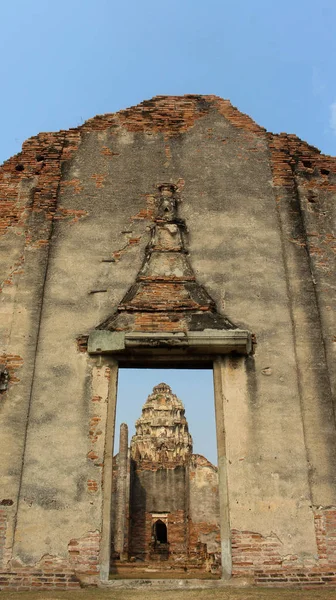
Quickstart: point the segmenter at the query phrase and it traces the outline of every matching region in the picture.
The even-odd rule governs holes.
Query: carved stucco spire
[[[136,432],[131,441],[131,458],[138,462],[147,461],[162,464],[184,464],[192,454],[192,439],[188,429],[188,424],[185,415],[185,410],[182,402],[172,391],[169,385],[162,383],[153,388],[152,392],[148,397],[142,409],[142,415],[136,422]]]
[[[178,217],[178,205],[179,199],[176,185],[169,183],[163,183],[158,186],[157,207],[149,245],[147,246],[145,258],[134,285],[128,291],[120,303],[116,312],[97,328],[113,331],[165,331],[169,332],[190,331],[202,331],[206,329],[237,329],[226,317],[217,312],[215,303],[203,286],[198,283],[189,261],[184,241],[186,226],[184,220]]]

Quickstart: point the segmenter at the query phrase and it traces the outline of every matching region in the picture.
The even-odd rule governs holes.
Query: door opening
[[[120,369],[115,450],[113,461],[111,531],[111,569],[116,575],[125,576],[127,568],[145,571],[145,567],[160,571],[173,569],[176,577],[200,576],[219,577],[221,566],[221,550],[218,476],[212,374],[210,370],[162,369]],[[153,563],[163,560],[169,562],[159,566]]]
[[[166,544],[168,543],[167,530],[167,526],[161,520],[157,520],[154,525],[154,536],[156,543],[162,544]]]

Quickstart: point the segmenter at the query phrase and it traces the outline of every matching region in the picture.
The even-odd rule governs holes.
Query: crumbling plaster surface
[[[27,426],[29,415],[32,385],[35,363],[35,353],[38,336],[45,275],[47,266],[48,254],[46,247],[35,248],[30,241],[41,234],[40,222],[29,213],[32,200],[32,192],[37,181],[33,178],[24,180],[18,185],[18,207],[20,218],[15,228],[8,228],[0,238],[1,288],[0,298],[1,306],[0,333],[0,362],[7,364],[10,376],[6,398],[1,398],[0,405],[1,449],[1,485],[0,500],[4,499],[11,502],[7,509],[6,560],[10,559],[14,534],[18,498],[20,490]]]
[[[61,219],[54,221],[40,325],[14,552],[15,557],[25,562],[35,562],[45,553],[65,555],[68,540],[100,528],[101,483],[99,470],[88,459],[90,420],[89,406],[92,395],[90,380],[93,360],[76,350],[76,337],[91,330],[111,314],[134,280],[143,260],[145,247],[149,239],[150,219],[133,217],[146,214],[155,185],[163,181],[179,182],[182,193],[180,212],[188,224],[190,260],[198,279],[206,288],[222,310],[239,326],[248,328],[258,335],[256,356],[247,360],[247,372],[238,369],[244,380],[242,394],[233,394],[227,406],[228,457],[230,464],[230,511],[233,527],[277,535],[284,545],[284,552],[315,554],[304,428],[302,422],[296,354],[283,248],[266,136],[238,129],[212,109],[189,129],[167,139],[162,133],[125,131],[122,127],[84,133],[78,150],[64,167],[57,203],[67,210],[84,212],[76,222]],[[333,478],[334,460],[327,447],[334,434],[335,425],[321,403],[319,390],[317,386],[314,390],[319,443],[314,466],[323,472],[319,497],[322,506],[336,503]],[[36,295],[41,291],[40,275],[29,272],[29,281]],[[84,490],[84,480],[98,481],[97,491]],[[100,436],[104,436],[104,418],[102,414]],[[322,440],[324,430],[328,430],[328,444]],[[115,258],[121,247],[126,250]],[[28,322],[35,322],[33,313]],[[101,262],[113,258],[116,262]]]
[[[191,463],[189,467],[189,482],[190,490],[189,495],[190,501],[189,508],[191,520],[195,523],[204,523],[213,524],[219,527],[219,507],[218,484],[218,471],[216,467],[200,455],[193,455],[191,459]]]
[[[36,323],[39,311],[41,287],[39,277],[39,266],[43,266],[43,260],[36,261],[35,252],[29,253],[25,250],[25,208],[30,201],[33,181],[20,183],[16,206],[17,212],[21,215],[16,229],[7,228],[1,231],[0,240],[0,262],[1,266],[0,283],[1,316],[0,323],[0,362],[9,365],[8,358],[15,356],[20,357],[21,361],[30,366],[30,370],[15,369],[10,375],[12,380],[16,379],[14,387],[10,386],[8,393],[8,402],[2,404],[0,417],[3,424],[1,435],[3,445],[1,455],[1,460],[3,469],[2,492],[7,498],[12,499],[17,497],[21,466],[31,382],[31,373],[34,360],[34,339],[36,339]],[[28,263],[29,276],[33,268],[35,276],[30,280],[27,274],[25,263]],[[30,306],[26,299],[30,295],[34,297],[35,306]],[[30,348],[25,343],[28,336],[32,342]]]
[[[303,560],[317,558],[317,552],[314,527],[312,516],[310,490],[308,485],[306,467],[306,456],[301,422],[300,407],[292,401],[289,407],[282,401],[282,414],[277,405],[277,400],[259,400],[253,405],[248,388],[248,375],[244,358],[228,359],[225,376],[226,382],[224,407],[228,466],[228,482],[230,502],[230,519],[232,529],[258,532],[265,536],[275,535],[282,545],[282,556],[293,555]],[[284,434],[288,442],[284,443]]]
[[[334,390],[334,410],[336,415],[336,367],[335,354],[336,350],[335,317],[336,310],[335,277],[336,233],[335,229],[336,217],[336,173],[328,175],[332,183],[327,182],[327,177],[322,175],[322,182],[319,187],[315,184],[308,185],[302,175],[298,177],[298,195],[307,241],[307,248],[309,252],[309,266],[316,289],[317,303],[319,312],[324,345],[326,359],[328,367],[328,375],[332,390]]]

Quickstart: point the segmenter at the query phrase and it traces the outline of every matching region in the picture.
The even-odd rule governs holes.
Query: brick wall
[[[99,575],[99,561],[100,539],[100,533],[96,531],[88,534],[78,539],[71,539],[68,546],[69,558],[69,562],[77,576],[82,580],[87,579],[92,582],[96,580]]]
[[[148,559],[151,553],[152,531],[153,520],[152,513],[137,512],[132,515],[132,534],[130,547],[131,549],[131,555],[140,555],[144,556]],[[188,548],[187,539],[187,520],[185,511],[181,510],[169,512],[167,522],[167,527],[170,557],[173,561],[174,558],[183,556],[186,557]]]
[[[2,353],[0,356],[0,363],[4,365],[8,371],[9,377],[9,385],[19,382],[19,378],[17,373],[18,369],[22,368],[23,361],[21,357],[17,355]]]
[[[233,576],[252,576],[257,585],[268,586],[290,586],[315,587],[325,585],[336,586],[336,509],[320,509],[315,512],[315,526],[317,546],[317,553],[316,560],[304,563],[300,557],[294,555],[282,557],[282,545],[279,539],[273,533],[266,537],[256,532],[232,530],[232,548]]]
[[[54,567],[50,568],[46,567],[42,569],[36,568],[37,569],[25,568],[19,569],[8,572],[0,572],[0,591],[25,591],[41,589],[52,590],[61,590],[80,589],[80,583],[78,579],[74,574],[72,570],[65,566],[60,566],[58,569]]]
[[[168,513],[168,525],[169,549],[172,554],[185,553],[187,549],[186,540],[187,532],[185,468],[181,465],[175,468],[158,468],[157,464],[150,464],[147,460],[145,469],[140,464],[134,468],[131,478],[131,491],[130,514],[131,521],[130,532],[130,554],[138,554],[149,555],[152,536],[153,513]]]
[[[249,531],[244,531],[232,530],[232,553],[233,571],[234,575],[252,575],[256,568],[262,568],[266,571],[278,567],[282,564],[281,553],[281,543],[275,535],[265,537],[258,533]]]
[[[169,547],[172,558],[174,558],[174,555],[186,555],[188,551],[187,524],[186,510],[176,510],[168,515],[168,540],[170,545]]]
[[[167,525],[170,561],[183,559],[184,563],[192,565],[198,564],[204,566],[207,553],[220,552],[220,540],[218,506],[218,480],[217,469],[203,457],[198,455],[192,455],[187,471],[183,465],[173,468],[158,468],[158,463],[145,460],[138,464],[133,463],[131,503],[130,507],[131,521],[129,547],[130,551],[130,556],[141,555],[149,559],[151,552],[153,513],[166,513],[165,521]],[[117,461],[115,459],[113,472],[114,488],[112,492],[116,493],[116,482],[118,474]],[[192,494],[193,502],[201,505],[199,514],[195,509],[191,512],[191,500],[188,493]],[[185,478],[188,472],[189,483]],[[202,512],[203,520],[198,517]],[[208,541],[209,549],[204,546]],[[195,483],[196,478],[199,487]]]
[[[75,539],[70,540],[68,547],[68,557],[63,559],[50,556],[46,556],[36,565],[28,567],[9,565],[8,570],[0,571],[0,590],[10,590],[25,591],[39,589],[56,589],[60,590],[65,589],[79,589],[83,584],[96,585],[99,580],[99,554],[100,536],[99,532],[91,532],[87,535],[77,540]],[[0,537],[2,532],[2,528],[1,513],[5,511],[0,511]]]
[[[325,566],[332,565],[336,567],[336,509],[331,509],[319,510],[315,511],[315,527],[319,560],[320,564],[327,565]]]
[[[189,522],[189,551],[190,555],[198,555],[201,540],[210,539],[216,545],[218,545],[218,550],[220,553],[220,528],[218,524],[205,522],[193,522],[191,519]],[[207,552],[212,553],[213,551],[211,545],[207,545]]]
[[[145,557],[149,557],[152,529],[152,517],[150,513],[141,511],[134,511],[132,513],[130,541],[130,556],[139,555]]]

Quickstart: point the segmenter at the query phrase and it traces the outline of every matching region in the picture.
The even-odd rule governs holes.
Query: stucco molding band
[[[139,352],[146,351],[146,349],[156,348],[173,350],[181,350],[184,354],[189,352],[200,354],[204,353],[217,355],[222,354],[227,354],[232,352],[244,355],[251,354],[253,349],[253,336],[249,331],[236,329],[234,330],[207,330],[199,332],[171,333],[154,333],[135,332],[129,333],[100,330],[93,331],[89,336],[88,343],[88,354],[121,354],[130,351]]]

